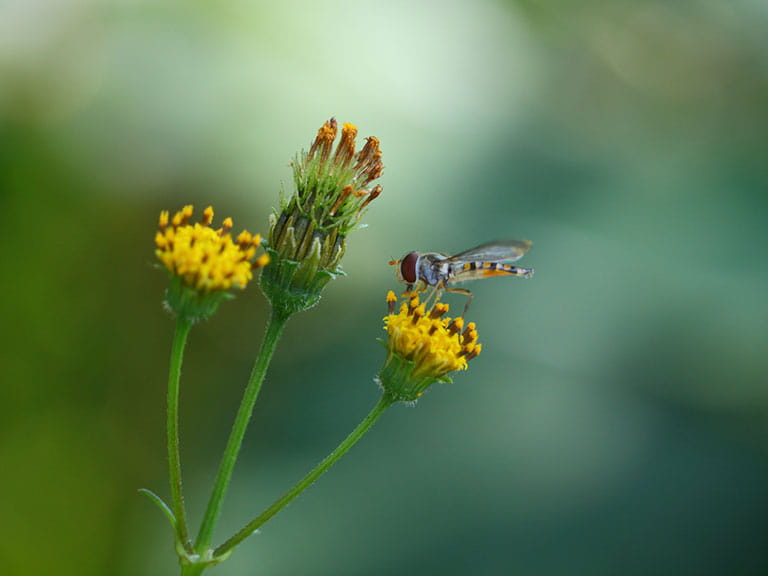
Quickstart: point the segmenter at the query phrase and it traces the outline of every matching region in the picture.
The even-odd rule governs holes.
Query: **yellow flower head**
[[[384,318],[385,328],[388,333],[387,350],[387,359],[380,375],[380,381],[385,390],[399,400],[414,401],[435,381],[451,381],[447,376],[450,372],[467,369],[469,361],[480,353],[482,346],[477,343],[478,334],[474,323],[469,323],[465,328],[462,316],[452,319],[445,316],[449,309],[449,305],[436,301],[428,310],[425,303],[420,303],[417,295],[411,296],[409,300],[401,303],[399,312],[395,314],[397,298],[391,290],[387,296],[389,314]]]
[[[269,261],[269,256],[265,254],[255,257],[261,242],[260,235],[252,235],[246,231],[241,232],[234,240],[231,234],[232,218],[226,218],[219,230],[211,227],[214,214],[212,207],[205,208],[200,223],[190,223],[194,208],[188,205],[171,217],[168,211],[160,212],[159,229],[155,236],[156,256],[172,276],[172,286],[168,294],[168,306],[177,313],[184,313],[193,318],[209,315],[231,288],[244,289],[253,276],[253,269],[265,266]],[[196,304],[203,304],[203,310],[194,309]]]

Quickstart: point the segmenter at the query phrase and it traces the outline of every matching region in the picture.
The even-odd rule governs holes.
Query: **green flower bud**
[[[355,139],[358,129],[350,124],[344,124],[339,142],[334,152],[333,146],[337,133],[337,122],[333,118],[322,126],[308,152],[299,153],[292,165],[296,191],[288,201],[281,199],[280,211],[271,214],[267,250],[272,262],[263,272],[260,279],[262,289],[278,313],[285,316],[310,308],[319,301],[322,290],[330,280],[343,273],[340,264],[346,248],[346,236],[359,225],[360,218],[368,206],[382,191],[381,185],[370,187],[371,183],[381,175],[383,168],[378,138],[369,137],[360,152],[355,152]]]

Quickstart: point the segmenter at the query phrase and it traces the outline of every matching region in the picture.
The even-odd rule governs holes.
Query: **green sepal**
[[[170,283],[166,291],[165,305],[174,315],[191,323],[207,319],[215,313],[221,303],[234,298],[231,293],[219,290],[207,293],[199,291],[186,285],[181,277],[170,274]]]
[[[436,382],[451,383],[451,378],[447,376],[436,377],[428,376],[414,379],[413,374],[416,364],[412,361],[390,352],[378,376],[377,381],[383,390],[387,394],[395,401],[400,401],[408,403],[415,403],[425,390]]]
[[[316,258],[308,258],[301,262],[282,257],[274,249],[266,248],[270,258],[270,262],[262,271],[260,278],[261,289],[270,301],[275,311],[284,317],[288,317],[294,313],[306,310],[314,306],[319,302],[322,291],[329,281],[342,274],[340,268],[334,273],[319,268]]]

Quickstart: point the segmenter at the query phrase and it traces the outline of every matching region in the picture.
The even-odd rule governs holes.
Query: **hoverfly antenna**
[[[395,259],[388,261],[388,265],[393,266],[398,265],[400,262],[400,260],[393,260]]]

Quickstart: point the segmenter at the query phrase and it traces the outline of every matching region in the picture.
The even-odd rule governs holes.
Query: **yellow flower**
[[[468,363],[481,352],[482,346],[477,343],[478,335],[475,324],[471,322],[465,327],[462,316],[452,319],[445,316],[449,309],[449,305],[436,301],[428,310],[425,303],[420,303],[417,295],[411,296],[408,301],[403,301],[397,314],[395,310],[397,299],[391,290],[387,296],[389,314],[384,318],[385,328],[388,333],[387,348],[387,358],[378,379],[384,390],[398,400],[415,401],[432,384],[438,381],[449,382],[448,373],[467,369]]]
[[[171,285],[167,294],[167,305],[176,313],[193,320],[209,316],[223,299],[231,297],[228,291],[235,288],[244,289],[253,276],[253,270],[264,266],[270,261],[266,253],[256,257],[256,252],[261,243],[260,235],[252,235],[244,230],[234,240],[230,234],[233,224],[231,218],[226,218],[219,230],[211,227],[214,214],[212,207],[205,208],[200,223],[190,223],[194,208],[188,205],[171,217],[168,211],[162,211],[159,220],[159,229],[155,237],[156,255],[171,277]]]

